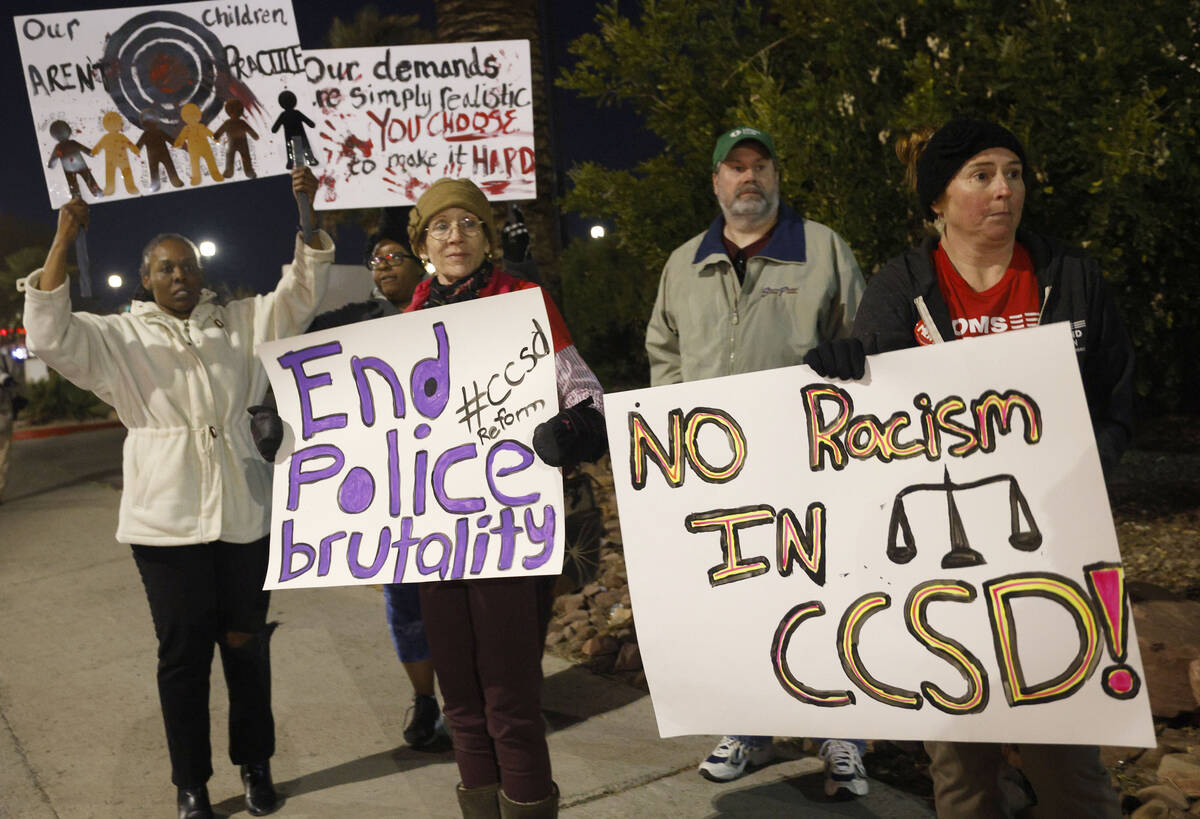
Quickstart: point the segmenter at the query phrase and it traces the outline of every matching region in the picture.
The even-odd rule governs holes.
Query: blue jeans
[[[417,662],[430,659],[430,651],[422,618],[417,584],[384,584],[385,608],[390,632],[399,660],[403,663]]]

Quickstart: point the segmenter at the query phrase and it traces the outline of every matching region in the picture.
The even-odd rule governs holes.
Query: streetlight
[[[107,283],[110,288],[115,290],[120,289],[123,284],[123,278],[120,274],[114,273],[107,276]]]
[[[601,239],[606,235],[606,231],[603,225],[599,224],[594,224],[590,230],[590,235],[592,239]]]
[[[217,251],[217,248],[214,242],[210,240],[204,240],[199,243],[199,250],[201,255],[205,257],[210,257],[215,255]]]

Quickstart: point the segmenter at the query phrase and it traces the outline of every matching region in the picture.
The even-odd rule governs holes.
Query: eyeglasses
[[[435,239],[442,241],[449,239],[453,227],[457,226],[461,236],[468,237],[478,236],[482,229],[482,223],[477,219],[467,216],[457,220],[440,219],[432,223],[426,228],[426,232]]]
[[[415,256],[405,253],[389,253],[384,255],[370,257],[367,262],[368,269],[373,270],[378,270],[402,265],[405,260],[417,258]]]

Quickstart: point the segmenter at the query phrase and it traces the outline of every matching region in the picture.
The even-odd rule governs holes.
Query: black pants
[[[205,784],[212,774],[209,705],[210,675],[214,644],[219,645],[229,696],[229,748],[231,761],[236,765],[263,762],[274,754],[274,722],[271,707],[269,647],[270,632],[265,623],[270,594],[262,590],[268,562],[268,538],[250,543],[215,542],[184,546],[131,546],[146,591],[158,642],[158,686],[175,786],[191,788]],[[253,635],[249,642],[235,649],[224,642],[227,632],[241,632]]]
[[[541,660],[553,599],[554,577],[522,577],[498,579],[420,583],[421,604],[434,665],[444,700],[444,714],[452,730],[456,758],[463,787],[474,788],[499,782],[506,796],[518,802],[535,802],[552,794],[551,768],[541,708],[542,673]]]

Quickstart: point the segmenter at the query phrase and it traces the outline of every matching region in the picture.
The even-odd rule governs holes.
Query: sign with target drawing
[[[95,203],[285,173],[290,163],[285,138],[293,135],[284,121],[299,114],[281,98],[289,79],[304,69],[291,2],[262,0],[237,4],[192,3],[14,17],[14,22],[51,205],[57,208],[77,194]]]

